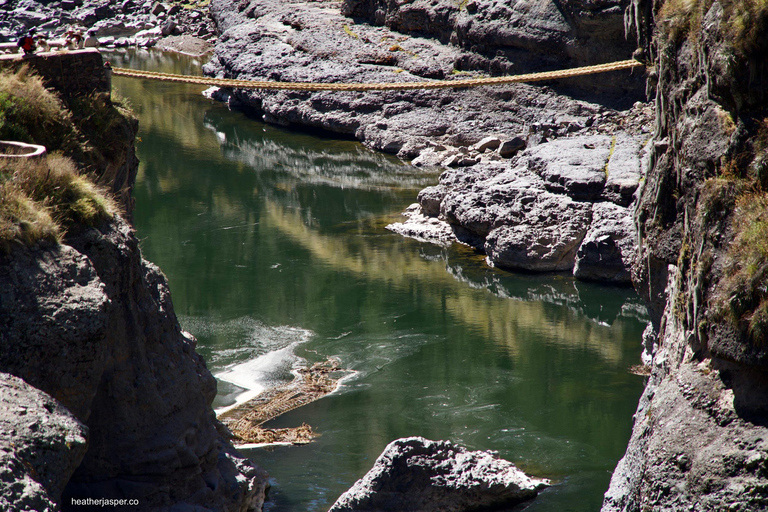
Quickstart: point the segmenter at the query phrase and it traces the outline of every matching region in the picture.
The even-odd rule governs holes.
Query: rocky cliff
[[[768,357],[768,292],[768,193],[765,158],[768,145],[765,102],[768,84],[765,77],[768,4],[758,1],[695,0],[691,2],[634,0],[627,19],[654,66],[650,88],[655,91],[657,102],[656,132],[648,173],[635,214],[641,246],[633,269],[633,282],[648,303],[652,321],[645,335],[646,359],[653,371],[636,413],[632,437],[625,456],[615,471],[602,510],[761,510],[768,506]]]
[[[10,239],[0,251],[0,477],[0,507],[4,510],[40,510],[75,509],[72,499],[136,499],[141,510],[165,510],[172,506],[198,510],[239,511],[261,509],[266,483],[265,473],[233,450],[211,408],[217,384],[195,349],[195,339],[182,331],[176,319],[166,281],[159,269],[143,259],[132,227],[117,214],[92,226],[70,222],[57,243],[49,237],[32,244]],[[116,148],[105,147],[94,137],[84,145],[91,159],[84,169],[113,189],[123,190],[127,179],[136,175],[132,126],[125,122],[114,132],[125,137]],[[56,209],[54,194],[45,199],[45,208]],[[3,221],[13,224],[14,214],[3,209]],[[3,187],[11,187],[14,180],[3,174]],[[20,221],[19,233],[29,229],[28,221]],[[4,164],[1,171],[13,174],[15,168]],[[98,151],[108,155],[104,159],[93,156]],[[93,101],[110,101],[95,95]],[[5,191],[3,199],[16,197]]]

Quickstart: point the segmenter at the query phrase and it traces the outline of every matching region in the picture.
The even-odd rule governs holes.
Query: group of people
[[[87,31],[85,36],[80,29],[73,28],[68,30],[65,34],[63,40],[53,41],[48,41],[44,35],[38,34],[36,28],[33,27],[25,34],[18,39],[17,45],[25,55],[33,55],[38,48],[48,52],[53,47],[65,48],[70,50],[81,49],[87,47],[97,47],[99,44],[93,29]]]

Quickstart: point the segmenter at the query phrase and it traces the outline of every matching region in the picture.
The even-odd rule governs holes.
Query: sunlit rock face
[[[469,509],[509,507],[534,498],[538,492],[550,485],[547,480],[532,478],[493,452],[469,451],[448,441],[433,441],[418,437],[396,439],[388,445],[368,473],[339,498],[331,508],[330,512],[344,512],[378,510],[408,510],[458,512]]]

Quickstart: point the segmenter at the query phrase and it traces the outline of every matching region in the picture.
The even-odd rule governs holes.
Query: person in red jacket
[[[17,44],[19,48],[23,51],[25,55],[29,55],[33,54],[36,48],[35,39],[34,40],[35,33],[35,29],[31,28],[28,33],[20,38]]]

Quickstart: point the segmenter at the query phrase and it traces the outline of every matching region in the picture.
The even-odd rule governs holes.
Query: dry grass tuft
[[[22,67],[17,73],[0,73],[0,139],[40,144],[52,149],[70,151],[78,145],[77,132],[72,123],[71,116],[59,98],[44,87],[41,79],[28,71],[28,67]]]
[[[768,0],[718,0],[723,9],[722,20],[722,30],[725,41],[740,55],[750,58],[754,57],[762,59],[768,47]],[[666,0],[661,7],[657,16],[657,24],[662,34],[669,40],[680,43],[687,38],[694,42],[699,40],[703,29],[703,19],[716,0]]]
[[[768,0],[720,0],[723,5],[726,28],[726,34],[737,52],[745,56],[756,56],[764,59],[765,51],[768,46]]]
[[[15,240],[30,246],[40,241],[60,241],[68,230],[81,226],[94,226],[111,217],[119,211],[114,201],[105,191],[80,174],[71,159],[58,155],[52,155],[43,160],[21,159],[0,161],[0,243],[6,252]]]
[[[756,344],[761,345],[768,341],[768,192],[753,192],[742,195],[737,201],[732,224],[736,230],[735,237],[729,248],[727,255],[728,260],[723,292],[721,296],[725,302],[720,309],[727,315],[738,329],[748,335]]]
[[[57,243],[60,239],[60,229],[51,216],[49,211],[31,198],[15,184],[7,181],[0,184],[0,251],[7,253],[15,242],[30,246],[42,241]]]

